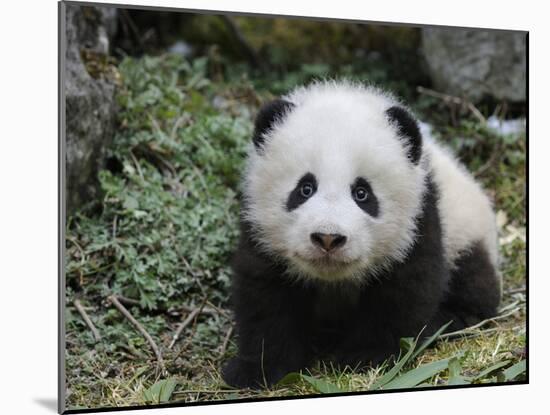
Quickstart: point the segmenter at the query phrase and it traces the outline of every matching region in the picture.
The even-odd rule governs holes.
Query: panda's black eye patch
[[[352,185],[351,188],[351,194],[353,199],[358,206],[364,211],[373,217],[377,217],[379,213],[379,204],[377,199],[370,185],[367,180],[362,177],[358,177]]]
[[[314,195],[317,190],[317,181],[314,175],[308,172],[303,176],[301,177],[296,186],[290,193],[287,200],[286,205],[287,211],[291,211],[295,209],[304,203],[310,198]]]

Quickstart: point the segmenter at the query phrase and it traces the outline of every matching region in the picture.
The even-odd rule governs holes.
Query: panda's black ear
[[[417,122],[413,116],[408,111],[401,107],[397,106],[394,106],[385,111],[389,121],[389,122],[397,127],[400,138],[406,141],[408,149],[408,156],[413,164],[418,164],[422,153],[422,139],[419,127]]]
[[[264,134],[271,129],[273,125],[277,120],[281,120],[292,108],[294,104],[288,101],[281,99],[276,99],[263,105],[258,114],[255,121],[255,127],[253,137],[253,141],[256,149],[260,149],[264,141]]]

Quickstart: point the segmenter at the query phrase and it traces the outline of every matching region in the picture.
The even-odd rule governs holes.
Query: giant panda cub
[[[422,137],[417,122],[409,110],[392,96],[375,88],[351,83],[330,81],[315,83],[265,105],[258,114],[243,182],[243,199],[240,242],[233,262],[232,300],[236,322],[238,354],[224,366],[222,375],[227,384],[237,387],[259,387],[272,385],[289,372],[305,369],[319,359],[332,362],[338,367],[362,368],[376,365],[399,353],[399,339],[407,336],[428,335],[452,320],[448,330],[456,330],[495,315],[501,294],[501,281],[497,268],[497,235],[494,214],[489,200],[465,168],[445,149],[428,137]]]

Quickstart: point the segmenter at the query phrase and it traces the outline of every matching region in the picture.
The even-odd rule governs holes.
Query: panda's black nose
[[[313,244],[317,246],[323,250],[327,252],[334,250],[343,246],[346,243],[347,237],[339,234],[328,234],[315,232],[310,235],[310,238]]]

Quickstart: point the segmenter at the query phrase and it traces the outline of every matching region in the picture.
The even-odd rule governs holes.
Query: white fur
[[[471,177],[448,155],[431,140],[426,141],[421,161],[416,166],[408,160],[406,149],[394,126],[389,125],[385,112],[390,106],[401,105],[394,98],[376,89],[350,83],[324,82],[296,90],[284,98],[296,105],[266,136],[261,153],[251,146],[243,183],[248,208],[244,213],[264,249],[290,261],[292,274],[307,277],[315,277],[331,281],[354,279],[361,281],[393,262],[403,260],[415,240],[416,218],[420,213],[430,158],[442,193],[439,206],[442,212],[446,253],[451,263],[470,241],[483,238],[492,257],[496,262],[496,251],[492,211],[486,198]],[[379,217],[372,217],[359,208],[352,199],[350,186],[360,175],[370,183],[379,203]],[[285,208],[288,195],[307,171],[315,174],[319,185],[316,195],[289,213]],[[346,244],[335,253],[329,262],[311,242],[310,234],[314,232],[339,233],[348,237]]]
[[[440,196],[438,205],[444,233],[443,242],[448,262],[452,267],[458,257],[467,250],[473,241],[481,241],[489,256],[491,262],[498,270],[498,254],[496,221],[490,201],[480,186],[462,164],[457,161],[449,150],[436,143],[430,135],[423,137],[424,150],[428,155],[434,176],[434,180],[440,190]]]

